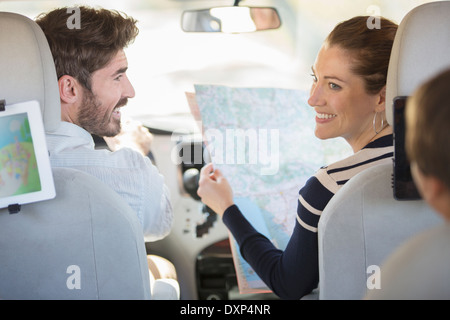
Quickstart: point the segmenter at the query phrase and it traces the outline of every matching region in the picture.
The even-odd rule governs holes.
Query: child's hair
[[[408,99],[406,111],[406,151],[411,162],[415,162],[424,175],[431,175],[440,179],[447,187],[450,191],[450,133],[450,69],[429,80],[418,88],[411,98]]]

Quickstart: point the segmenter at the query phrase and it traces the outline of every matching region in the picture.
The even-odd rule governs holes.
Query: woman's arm
[[[279,296],[284,299],[299,299],[316,288],[318,281],[318,255],[317,232],[313,232],[304,228],[296,221],[294,230],[286,249],[283,251],[276,248],[269,239],[255,230],[234,203],[232,190],[226,178],[217,170],[213,170],[212,164],[208,164],[201,170],[198,193],[203,202],[222,217],[225,224],[233,235],[239,246],[242,255],[264,282]],[[299,201],[298,213],[305,210]]]
[[[297,221],[291,237],[284,251],[277,249],[270,240],[263,235],[256,231],[253,227],[241,213],[237,206],[234,205],[227,209],[223,216],[223,221],[235,238],[239,246],[241,254],[245,260],[249,263],[258,275],[273,292],[283,299],[299,299],[310,292],[317,287],[318,281],[318,254],[317,233],[312,232],[303,228]]]

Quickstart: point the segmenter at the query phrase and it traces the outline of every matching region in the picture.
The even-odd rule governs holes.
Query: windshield
[[[191,116],[185,93],[194,91],[194,84],[217,84],[238,87],[270,87],[309,90],[311,83],[310,68],[325,37],[338,22],[357,15],[382,15],[399,23],[407,12],[418,5],[429,1],[409,0],[383,1],[363,0],[315,1],[283,0],[242,1],[240,5],[257,6],[274,6],[278,11],[282,20],[280,29],[238,34],[183,32],[180,23],[183,10],[202,9],[209,6],[231,5],[229,1],[145,0],[113,1],[109,0],[81,1],[54,1],[0,1],[0,10],[17,12],[34,19],[38,14],[56,7],[84,4],[122,11],[138,20],[140,32],[135,42],[126,50],[129,66],[128,75],[136,91],[136,95],[123,110],[123,114],[142,121],[150,126],[157,126],[157,120],[169,117],[173,120],[180,116],[181,121]]]

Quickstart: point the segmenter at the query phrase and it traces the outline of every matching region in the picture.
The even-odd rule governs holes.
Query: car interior
[[[197,194],[199,171],[211,159],[196,120],[189,108],[187,94],[197,84],[211,84],[237,87],[288,88],[308,91],[310,86],[309,72],[316,53],[327,33],[341,20],[356,15],[383,15],[399,23],[389,66],[386,99],[388,123],[394,126],[394,158],[392,164],[373,167],[352,178],[329,203],[321,217],[319,225],[319,287],[303,300],[358,300],[365,297],[373,266],[378,266],[403,242],[422,231],[442,223],[442,219],[421,199],[407,191],[414,188],[404,156],[404,132],[402,103],[419,85],[438,72],[450,67],[450,1],[380,1],[374,6],[370,0],[356,4],[350,1],[244,0],[240,1],[170,0],[134,0],[129,2],[90,0],[86,4],[120,10],[137,17],[141,27],[138,39],[127,49],[130,78],[134,78],[137,95],[123,111],[127,118],[140,121],[153,135],[150,157],[163,176],[169,189],[175,218],[170,234],[162,240],[146,243],[137,218],[131,208],[106,185],[88,174],[70,168],[52,168],[51,176],[56,192],[54,199],[16,204],[0,209],[0,300],[280,300],[273,292],[240,293],[235,261],[230,244],[230,234],[218,215],[202,203]],[[59,125],[61,116],[55,66],[45,37],[33,19],[40,13],[56,7],[80,4],[74,1],[2,1],[0,5],[0,40],[5,50],[0,50],[0,96],[6,111],[18,104],[36,100],[40,105],[44,130],[49,133]],[[147,253],[167,258],[176,267],[177,281],[150,279],[147,263]],[[260,24],[253,18],[249,28],[248,15],[270,13],[270,19]],[[97,149],[109,148],[102,137],[93,136]],[[244,22],[234,25],[241,15]]]

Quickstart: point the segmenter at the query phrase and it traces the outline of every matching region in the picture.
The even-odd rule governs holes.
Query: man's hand
[[[114,137],[103,137],[111,151],[115,151],[120,149],[126,147],[133,149],[139,152],[146,157],[149,154],[153,137],[147,128],[146,128],[139,122],[128,119],[122,122],[122,128],[120,133]]]

